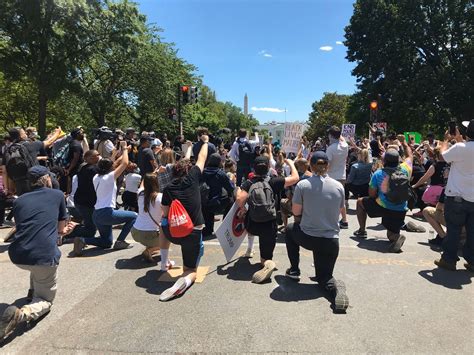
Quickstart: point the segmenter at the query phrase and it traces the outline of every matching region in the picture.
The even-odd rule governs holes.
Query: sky
[[[178,55],[198,68],[197,74],[202,76],[204,84],[215,90],[218,100],[229,101],[242,108],[245,92],[249,99],[249,110],[261,123],[273,121],[283,122],[306,121],[311,110],[311,104],[322,97],[324,92],[337,92],[341,94],[352,94],[355,90],[356,79],[350,75],[354,64],[345,60],[344,28],[349,22],[353,9],[353,0],[137,0],[141,10],[147,17],[148,22],[156,25],[164,30],[162,36],[166,42],[173,42],[179,51]]]

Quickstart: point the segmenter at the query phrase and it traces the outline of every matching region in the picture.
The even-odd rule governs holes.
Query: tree
[[[90,36],[85,25],[94,17],[94,13],[100,9],[100,0],[38,0],[32,1],[22,0],[18,1],[5,0],[0,2],[0,37],[4,42],[0,48],[0,67],[8,79],[16,80],[27,77],[36,85],[38,108],[38,128],[40,135],[45,135],[47,107],[48,100],[56,98],[68,84],[68,78],[75,75],[74,70],[79,62],[86,60],[89,54],[88,47],[98,39]]]
[[[454,0],[450,1],[430,0],[417,1],[403,0],[358,0],[354,6],[354,13],[345,31],[348,60],[357,64],[352,73],[357,77],[360,98],[365,98],[367,104],[380,95],[379,110],[380,120],[387,121],[395,130],[402,131],[408,129],[445,129],[447,118],[470,119],[474,108],[474,94],[472,87],[474,80],[474,48],[472,40],[474,36],[474,9],[470,0]]]
[[[340,127],[346,122],[346,118],[350,96],[337,94],[336,92],[332,93],[325,92],[320,101],[315,101],[312,105],[312,111],[309,115],[308,125],[308,129],[305,134],[309,139],[314,141],[321,137],[325,136],[328,128],[333,125]]]

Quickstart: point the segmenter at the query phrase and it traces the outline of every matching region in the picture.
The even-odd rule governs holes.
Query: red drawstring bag
[[[185,237],[191,234],[192,230],[193,232],[194,225],[188,213],[180,201],[175,198],[171,203],[168,216],[169,226],[170,233],[172,237],[179,238]]]

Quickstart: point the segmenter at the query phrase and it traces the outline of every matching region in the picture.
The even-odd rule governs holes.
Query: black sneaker
[[[356,231],[352,234],[356,237],[363,238],[367,238],[367,233],[364,229],[364,231],[361,231],[360,229]]]
[[[427,240],[430,245],[441,246],[443,241],[443,237],[442,239],[438,234],[435,238]]]
[[[348,222],[345,222],[341,220],[339,223],[340,229],[348,229],[349,227],[349,226]]]
[[[297,281],[301,280],[300,279],[300,270],[293,270],[290,268],[286,270],[285,275],[285,276]]]
[[[349,301],[348,297],[346,293],[346,288],[344,283],[345,282],[337,280],[335,285],[336,289],[336,291],[334,303],[334,311],[340,313],[344,313],[347,309],[349,305]]]

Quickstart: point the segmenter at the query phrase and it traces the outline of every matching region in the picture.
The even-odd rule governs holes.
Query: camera
[[[110,140],[115,140],[118,136],[117,134],[107,127],[103,126],[97,130],[96,137],[99,141]]]

